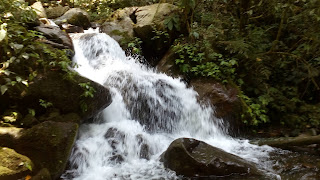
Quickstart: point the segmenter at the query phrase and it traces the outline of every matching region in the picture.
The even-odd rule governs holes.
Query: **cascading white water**
[[[113,101],[111,105],[104,110],[95,123],[82,125],[70,159],[70,168],[61,178],[66,179],[86,180],[90,179],[99,180],[122,179],[177,179],[175,173],[164,168],[159,161],[159,157],[166,149],[173,140],[182,137],[191,137],[202,141],[256,163],[261,168],[268,168],[267,157],[272,148],[265,146],[261,147],[249,144],[247,140],[237,140],[226,135],[222,121],[214,116],[214,111],[212,107],[199,104],[197,100],[197,93],[178,79],[173,78],[146,67],[133,57],[127,57],[116,41],[106,34],[90,33],[72,35],[76,53],[73,61],[79,65],[76,70],[82,75],[108,87],[112,93]]]

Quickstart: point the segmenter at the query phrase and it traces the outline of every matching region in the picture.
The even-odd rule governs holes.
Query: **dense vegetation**
[[[137,6],[160,2],[166,2],[175,4],[180,8],[180,12],[169,17],[165,22],[166,31],[186,29],[172,45],[176,55],[176,64],[188,78],[203,77],[209,77],[236,86],[240,92],[240,97],[245,108],[242,119],[248,125],[258,126],[267,123],[281,124],[297,129],[320,128],[320,81],[319,77],[320,65],[320,1],[316,0],[178,0],[168,1],[162,0],[158,1],[152,0],[143,1],[121,0],[66,0],[62,2],[74,7],[86,8],[92,19],[98,21],[106,18],[116,9],[131,6]],[[63,59],[56,64],[44,59],[49,59],[53,56],[62,57],[58,54],[66,54],[60,50],[50,51],[50,48],[42,47],[40,54],[37,39],[42,37],[38,32],[25,30],[35,19],[35,13],[15,5],[10,0],[1,1],[1,33],[4,29],[8,35],[4,39],[0,39],[1,43],[0,55],[1,59],[0,75],[1,93],[20,92],[12,89],[23,89],[36,74],[34,66],[48,67],[58,64],[64,68],[67,61]]]
[[[53,69],[65,71],[65,76],[72,76],[72,72],[68,68],[71,63],[68,54],[65,50],[57,49],[42,42],[45,38],[40,32],[31,29],[39,24],[35,11],[30,8],[27,3],[18,1],[2,0],[0,3],[0,70],[0,97],[1,101],[0,108],[0,115],[6,115],[14,118],[4,119],[4,122],[14,121],[17,117],[15,117],[18,113],[16,110],[16,102],[27,93],[29,84],[39,74]],[[47,108],[51,103],[39,98],[39,105],[45,108]],[[33,114],[36,112],[32,109],[29,109],[29,113]],[[10,109],[12,110],[6,112],[4,111]]]
[[[312,127],[320,128],[320,82],[319,78],[320,62],[319,50],[320,41],[320,1],[314,0],[298,0],[294,1],[286,0],[253,0],[249,1],[243,0],[239,1],[207,0],[203,1],[181,0],[180,6],[188,17],[180,17],[190,25],[190,35],[187,41],[181,40],[175,45],[179,57],[175,62],[180,65],[182,71],[192,76],[201,76],[212,77],[223,82],[233,83],[237,85],[241,91],[241,97],[246,109],[243,119],[246,124],[257,125],[267,122],[285,124],[297,129]]]

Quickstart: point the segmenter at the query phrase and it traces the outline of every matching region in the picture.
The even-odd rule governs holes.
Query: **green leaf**
[[[167,25],[168,29],[171,30],[173,29],[173,22],[171,21],[169,21]]]
[[[17,82],[21,82],[22,80],[22,78],[18,76],[16,76],[16,80]]]
[[[1,95],[3,95],[8,89],[9,88],[5,85],[2,85],[1,88]]]

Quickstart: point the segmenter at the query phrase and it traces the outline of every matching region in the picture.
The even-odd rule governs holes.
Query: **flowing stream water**
[[[270,152],[274,151],[271,147],[251,145],[247,140],[235,139],[227,135],[227,131],[222,120],[214,117],[214,108],[208,105],[202,105],[197,102],[197,94],[192,88],[188,88],[181,80],[170,77],[140,63],[138,59],[126,55],[117,42],[105,34],[93,32],[72,35],[76,54],[73,61],[79,66],[76,70],[82,75],[109,88],[114,102],[100,114],[96,116],[94,123],[84,124],[80,127],[79,135],[72,152],[70,159],[70,167],[62,177],[64,179],[86,180],[137,179],[145,180],[158,179],[179,179],[175,172],[165,169],[163,165],[159,160],[159,156],[163,153],[173,140],[182,137],[190,137],[200,140],[257,164],[258,168],[269,172],[271,178],[280,178],[272,173],[271,162],[268,157]]]

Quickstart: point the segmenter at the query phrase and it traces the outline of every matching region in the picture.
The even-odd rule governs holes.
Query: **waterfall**
[[[92,32],[72,35],[75,48],[74,62],[78,65],[77,71],[82,75],[109,88],[113,98],[113,103],[98,115],[94,123],[81,125],[79,132],[79,137],[74,146],[70,159],[70,167],[62,177],[64,179],[86,180],[91,179],[97,180],[124,179],[142,179],[146,180],[155,179],[177,179],[175,172],[165,169],[158,158],[166,149],[173,140],[182,137],[190,137],[207,142],[209,144],[246,159],[257,164],[261,168],[269,169],[268,155],[273,149],[267,146],[256,146],[248,143],[248,140],[241,140],[232,138],[226,134],[223,121],[214,116],[214,108],[208,105],[202,105],[197,102],[197,94],[192,88],[188,88],[181,80],[170,77],[140,63],[138,59],[133,57],[127,57],[117,42],[105,34]]]

